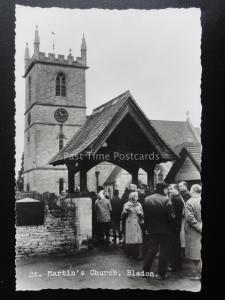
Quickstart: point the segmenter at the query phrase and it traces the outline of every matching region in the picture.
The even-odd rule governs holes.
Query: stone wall
[[[55,217],[47,210],[45,217],[44,225],[34,226],[17,226],[16,231],[16,257],[21,258],[31,256],[41,255],[62,254],[69,254],[74,252],[77,248],[76,243],[75,216],[75,209],[68,209],[65,215],[61,217]]]
[[[59,217],[57,217],[50,213],[47,206],[45,208],[45,212],[44,225],[34,226],[17,226],[16,231],[16,258],[23,258],[31,256],[61,255],[71,254],[75,252],[89,247],[89,243],[92,237],[92,203],[90,198],[77,198],[69,199],[69,198],[65,200],[64,207],[65,211],[63,215]]]

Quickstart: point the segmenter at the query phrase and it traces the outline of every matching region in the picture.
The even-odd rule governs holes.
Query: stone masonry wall
[[[56,217],[50,214],[48,210],[46,214],[44,225],[34,226],[17,226],[16,231],[16,257],[21,258],[31,256],[41,255],[62,254],[68,254],[73,253],[76,249],[76,241],[75,218],[75,211],[71,209],[68,209],[65,215],[61,217]]]
[[[23,258],[31,256],[44,256],[53,254],[56,255],[64,255],[71,254],[77,251],[88,248],[89,242],[92,238],[92,202],[90,198],[80,197],[82,198],[69,198],[65,199],[64,204],[65,211],[64,215],[60,217],[56,217],[49,212],[49,211],[46,205],[45,210],[44,225],[34,226],[17,226],[16,231],[16,258]]]

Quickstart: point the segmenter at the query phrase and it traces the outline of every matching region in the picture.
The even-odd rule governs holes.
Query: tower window
[[[31,75],[28,80],[28,97],[30,103],[31,101]]]
[[[59,194],[61,194],[61,193],[64,189],[64,180],[65,179],[61,178],[59,180]]]
[[[30,190],[30,186],[28,182],[26,186],[26,191],[29,192]]]
[[[64,74],[62,73],[58,73],[57,77],[56,78],[56,96],[64,96],[65,98],[66,94],[66,79]]]

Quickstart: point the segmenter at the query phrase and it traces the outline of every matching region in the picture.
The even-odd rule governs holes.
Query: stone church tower
[[[81,47],[81,57],[77,57],[75,61],[70,51],[66,58],[62,55],[55,56],[54,52],[47,55],[39,50],[40,42],[38,30],[36,26],[34,42],[34,52],[32,57],[29,56],[28,44],[25,51],[25,75],[24,73],[26,91],[25,102],[25,130],[24,153],[24,186],[26,191],[51,192],[58,193],[63,189],[67,190],[67,170],[65,166],[53,167],[47,163],[71,138],[78,129],[84,124],[86,117],[85,75],[87,67],[86,62],[86,43],[83,35]]]

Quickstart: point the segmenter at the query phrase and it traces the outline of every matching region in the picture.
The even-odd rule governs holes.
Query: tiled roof
[[[187,121],[174,121],[154,120],[150,120],[151,125],[152,125],[163,140],[177,153],[176,148],[177,145],[180,145],[184,143],[189,142],[195,143],[198,142],[191,129],[190,126]],[[198,132],[195,133],[198,135]]]
[[[115,115],[120,109],[129,97],[131,92],[127,91],[117,97],[93,110],[92,114],[88,117],[85,123],[79,130],[65,146],[57,155],[50,160],[50,163],[64,159],[64,152],[69,153],[71,157],[77,155],[82,151],[86,149],[101,133],[106,126],[110,123]]]
[[[200,143],[185,143],[184,142],[183,147],[188,153],[190,157],[191,155],[191,158],[195,161],[199,168],[200,170],[201,166],[201,156],[202,148]]]
[[[195,127],[194,129],[198,136],[200,137],[201,135],[201,128]]]
[[[122,168],[118,166],[115,166],[114,168],[104,183],[104,185],[114,184],[116,180],[117,177],[122,170]]]
[[[124,107],[128,99],[131,98],[133,99],[129,91],[124,92],[124,93],[100,106],[93,110],[92,114],[86,118],[86,122],[85,123],[65,146],[65,147],[50,160],[49,164],[59,163],[64,160],[64,153],[66,153],[68,158],[75,156],[83,151],[88,150],[92,147],[91,146],[116,116],[119,111]],[[175,146],[179,145],[185,142],[198,142],[192,131],[188,122],[176,121],[151,120],[149,121],[153,128],[165,144],[177,154]],[[136,106],[138,106],[134,100]]]
[[[193,176],[193,174],[191,171],[191,163],[195,166],[199,173],[200,175],[201,167],[201,144],[199,143],[192,143],[188,142],[190,143],[184,143],[180,145],[177,146],[175,150],[179,152],[180,159],[176,160],[172,166],[170,170],[165,179],[165,181],[169,183],[174,181],[175,177],[181,172],[180,176],[183,177],[178,180],[193,180],[193,178],[187,179],[188,176]]]
[[[105,186],[106,185],[111,185],[115,184],[115,183],[117,179],[117,176],[124,170],[121,167],[117,166],[114,167],[114,168],[107,179],[106,180],[103,185]],[[138,181],[138,185],[144,184],[144,183],[139,177]],[[128,184],[132,183],[132,181],[130,178],[129,181],[125,184],[129,185]]]

